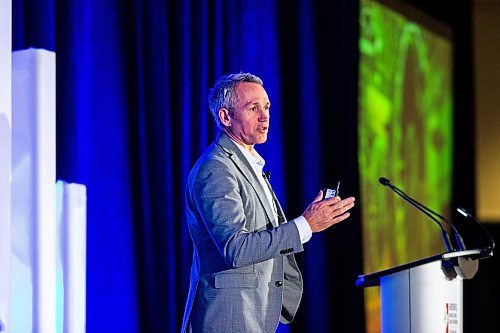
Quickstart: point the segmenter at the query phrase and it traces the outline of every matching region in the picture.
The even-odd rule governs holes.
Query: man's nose
[[[269,118],[269,110],[263,109],[261,109],[260,112],[259,120],[262,121],[267,121]]]

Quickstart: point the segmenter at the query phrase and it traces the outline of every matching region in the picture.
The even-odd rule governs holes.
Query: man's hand
[[[355,197],[350,197],[343,200],[338,196],[323,200],[322,201],[323,191],[320,191],[318,195],[310,205],[306,209],[303,214],[304,217],[309,224],[313,233],[323,231],[331,226],[344,220],[350,216],[349,210],[354,206]]]

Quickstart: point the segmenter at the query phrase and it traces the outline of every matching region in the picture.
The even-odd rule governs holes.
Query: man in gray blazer
[[[294,253],[303,251],[303,244],[309,240],[314,232],[319,232],[347,218],[354,203],[353,197],[342,200],[338,197],[322,200],[322,190],[301,216],[291,221],[286,221],[283,211],[263,172],[264,160],[254,149],[254,145],[264,143],[269,129],[270,102],[260,78],[248,73],[224,75],[210,91],[209,105],[220,131],[215,142],[211,144],[195,164],[188,178],[186,197],[188,226],[194,246],[189,291],[182,326],[182,332],[274,332],[279,322],[288,323],[293,320],[301,299],[303,286],[301,274],[295,260]]]

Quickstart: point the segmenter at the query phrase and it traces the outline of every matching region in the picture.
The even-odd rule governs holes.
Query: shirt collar
[[[251,164],[252,168],[260,173],[261,173],[265,165],[265,161],[255,149],[254,148],[254,152],[256,156],[253,155],[247,150],[242,146],[233,140],[233,141],[243,154],[249,163]]]

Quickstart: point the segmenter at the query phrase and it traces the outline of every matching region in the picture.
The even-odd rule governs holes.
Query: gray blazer
[[[303,287],[302,278],[293,254],[304,250],[295,223],[286,223],[281,207],[276,200],[278,215],[283,216],[283,221],[275,221],[272,208],[256,175],[249,163],[233,141],[225,133],[220,132],[215,142],[207,149],[194,166],[189,176],[186,191],[187,221],[194,248],[189,291],[182,326],[182,332],[275,332],[279,321],[287,323],[293,320],[301,299]]]

